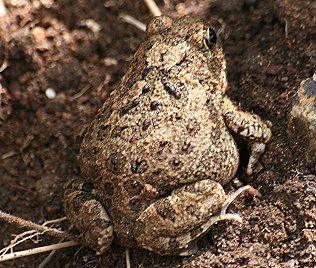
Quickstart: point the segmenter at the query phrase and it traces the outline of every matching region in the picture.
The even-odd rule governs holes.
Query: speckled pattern
[[[185,17],[174,20],[168,17],[157,17],[148,26],[146,40],[142,43],[132,59],[129,69],[116,90],[114,90],[88,129],[81,147],[80,157],[82,177],[91,182],[97,191],[96,196],[100,203],[96,205],[98,213],[102,210],[103,224],[111,221],[114,229],[103,235],[100,241],[92,242],[83,235],[83,242],[103,253],[113,240],[119,244],[130,247],[138,246],[163,254],[179,254],[194,240],[205,233],[209,228],[204,228],[227,198],[221,186],[230,181],[235,174],[239,164],[239,157],[237,147],[227,127],[251,141],[254,160],[249,166],[253,166],[264,149],[264,145],[271,139],[271,132],[267,124],[257,116],[250,113],[243,112],[224,96],[227,87],[226,74],[226,64],[220,41],[215,35],[216,28],[195,18]],[[90,195],[94,190],[79,190],[78,185],[87,185],[84,183],[71,181],[66,187],[65,196],[65,210],[68,217],[84,234],[91,233],[91,222],[102,221],[99,217],[94,217],[90,210],[80,205],[79,200],[87,201],[86,192]]]

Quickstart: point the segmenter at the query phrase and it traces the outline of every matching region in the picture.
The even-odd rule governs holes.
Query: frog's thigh
[[[213,221],[211,219],[213,214],[219,210],[226,199],[226,195],[221,185],[214,181],[210,180],[202,180],[182,187],[173,191],[170,196],[158,200],[141,213],[136,223],[136,232],[135,236],[139,246],[156,252],[163,255],[171,255],[180,254],[184,249],[188,247],[190,242],[196,239],[208,231]]]
[[[95,199],[94,190],[91,184],[76,178],[71,180],[65,185],[64,194],[64,207],[67,218],[80,230],[82,242],[86,245],[96,250],[98,255],[104,253],[110,246],[114,237],[112,223],[108,214],[100,202]]]
[[[266,122],[262,120],[259,116],[249,112],[242,111],[239,107],[234,104],[226,97],[224,97],[223,108],[223,113],[226,125],[231,129],[238,134],[251,141],[251,153],[249,161],[247,168],[247,173],[249,176],[252,172],[253,165],[257,162],[260,156],[265,150],[265,144],[268,143],[272,135],[270,127],[271,122]]]

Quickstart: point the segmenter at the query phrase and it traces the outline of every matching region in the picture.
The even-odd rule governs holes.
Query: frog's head
[[[187,67],[192,66],[190,71],[202,80],[206,81],[210,84],[215,85],[216,89],[224,92],[226,89],[226,63],[219,35],[220,26],[217,20],[206,22],[198,18],[187,16],[173,19],[166,16],[161,16],[153,19],[147,26],[147,39],[151,42],[152,46],[146,54],[146,61],[148,65],[160,68],[171,69],[173,66],[182,64]]]

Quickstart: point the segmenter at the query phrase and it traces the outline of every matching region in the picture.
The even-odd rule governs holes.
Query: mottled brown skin
[[[157,17],[148,26],[146,40],[142,43],[132,59],[129,69],[116,90],[114,90],[88,129],[81,146],[80,159],[82,179],[74,178],[65,187],[65,210],[68,217],[81,232],[84,243],[102,253],[107,250],[113,240],[122,246],[147,248],[160,254],[190,254],[190,244],[209,229],[227,197],[221,186],[230,181],[235,174],[239,163],[238,149],[228,129],[229,128],[250,140],[252,145],[253,161],[248,168],[249,173],[271,137],[271,132],[267,124],[254,114],[242,112],[224,96],[227,87],[226,76],[226,64],[220,41],[209,38],[208,28],[213,24],[207,24],[196,18],[186,17],[173,20],[168,17]]]

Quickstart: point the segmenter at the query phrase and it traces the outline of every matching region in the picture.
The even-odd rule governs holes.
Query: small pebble
[[[55,90],[51,88],[47,88],[45,91],[45,95],[46,95],[48,99],[54,99],[56,96],[56,92]]]
[[[100,24],[98,24],[95,20],[91,19],[87,19],[86,21],[85,19],[85,24],[93,33],[97,33],[100,32],[101,28]]]

